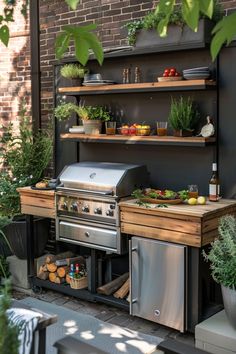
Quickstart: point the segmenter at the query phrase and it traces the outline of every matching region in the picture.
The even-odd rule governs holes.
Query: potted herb
[[[210,251],[207,255],[203,250],[203,255],[206,261],[210,261],[210,267],[212,276],[215,281],[221,285],[223,300],[224,305],[226,314],[231,325],[236,329],[236,218],[231,215],[226,215],[220,219],[219,230],[219,238],[212,242]]]
[[[101,133],[102,126],[102,122],[107,121],[109,121],[111,118],[109,113],[104,107],[100,106],[78,106],[76,112],[83,122],[83,123],[85,134],[94,134],[96,135]]]
[[[62,77],[67,79],[68,83],[68,85],[73,86],[81,86],[84,75],[89,73],[89,69],[86,68],[80,65],[81,64],[69,63],[71,64],[66,64],[61,67],[60,72],[60,73]]]
[[[223,17],[223,11],[221,6],[217,0],[214,3],[214,8],[212,22],[202,16],[199,22],[198,31],[194,32],[187,26],[185,26],[185,22],[180,8],[176,5],[175,11],[170,16],[167,37],[160,37],[157,30],[160,21],[164,19],[165,15],[162,13],[154,11],[149,13],[142,19],[129,22],[124,26],[128,29],[128,43],[131,45],[136,45],[137,47],[164,46],[172,45],[177,46],[182,44],[205,43],[209,43],[211,39],[211,32],[215,23]]]
[[[78,106],[73,103],[69,102],[70,103],[62,102],[54,109],[54,114],[56,118],[60,121],[64,121],[69,119],[73,113],[77,112]]]
[[[33,134],[31,126],[30,120],[26,113],[27,112],[24,102],[20,110],[19,132],[15,134],[12,123],[3,128],[3,134],[0,140],[1,148],[1,157],[3,166],[0,177],[0,227],[4,232],[10,244],[11,248],[17,257],[25,260],[27,256],[26,237],[26,222],[25,217],[21,214],[20,197],[17,188],[33,185],[41,179],[47,166],[52,156],[52,138],[48,131],[46,130]],[[49,221],[46,219],[35,219],[35,247],[36,257],[42,254],[48,238],[48,233]]]
[[[168,119],[169,124],[174,131],[174,136],[182,137],[191,136],[193,135],[194,129],[199,120],[200,116],[196,109],[195,108],[192,101],[190,97],[189,96],[186,100],[181,96],[179,100],[172,99],[170,111]]]

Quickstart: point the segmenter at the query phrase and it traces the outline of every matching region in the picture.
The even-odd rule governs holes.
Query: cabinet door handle
[[[90,235],[88,231],[86,231],[85,234],[86,237],[89,237]]]

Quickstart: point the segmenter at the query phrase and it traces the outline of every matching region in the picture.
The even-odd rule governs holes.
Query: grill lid
[[[130,195],[134,189],[142,186],[146,186],[148,182],[148,175],[146,166],[142,165],[125,164],[121,163],[97,162],[81,162],[66,166],[59,176],[62,187],[68,189],[99,192],[105,194],[109,194],[121,197]]]

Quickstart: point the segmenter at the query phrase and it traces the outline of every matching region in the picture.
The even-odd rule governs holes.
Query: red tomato
[[[168,77],[169,75],[169,73],[165,73],[164,72],[163,77]]]
[[[164,70],[164,74],[165,73],[169,74],[170,70],[170,68],[169,70],[168,68]]]
[[[174,77],[175,76],[175,72],[170,72],[168,76],[170,77]]]
[[[180,75],[181,74],[177,72],[176,71],[175,76],[179,77]]]
[[[176,69],[175,68],[171,68],[170,71],[171,74],[175,74],[176,73]]]

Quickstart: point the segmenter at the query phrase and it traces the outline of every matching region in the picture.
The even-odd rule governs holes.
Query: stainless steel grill
[[[129,196],[135,188],[148,185],[148,175],[146,167],[142,165],[137,165],[118,163],[86,162],[82,162],[66,166],[59,177],[61,183],[56,192],[56,204],[57,208],[56,227],[56,236],[58,240],[74,243],[88,247],[95,248],[120,254],[127,250],[127,238],[121,236],[120,231],[119,210],[118,203],[121,198]]]

